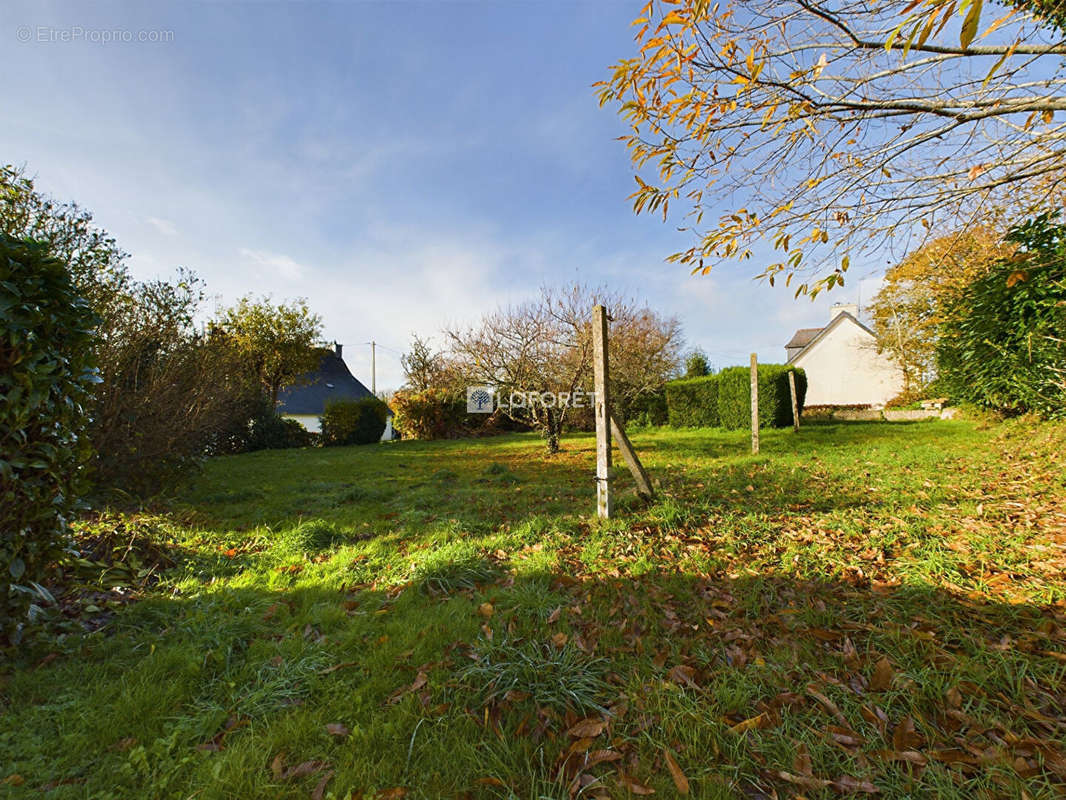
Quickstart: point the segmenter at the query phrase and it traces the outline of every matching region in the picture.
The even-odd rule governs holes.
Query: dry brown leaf
[[[833,715],[836,720],[844,727],[850,727],[846,717],[842,713],[837,705],[825,695],[815,689],[808,687],[807,694],[814,699]]]
[[[730,727],[728,731],[735,734],[739,734],[754,729],[768,727],[769,719],[769,715],[764,712],[756,716],[745,720]]]
[[[698,690],[700,688],[694,679],[696,671],[693,667],[680,664],[675,666],[669,671],[668,676],[673,682]]]
[[[784,771],[779,771],[775,774],[783,780],[806,789],[819,789],[824,788],[830,785],[832,781],[817,778],[812,775],[794,774]]]
[[[407,795],[408,790],[403,787],[396,787],[384,790],[383,790],[377,794],[375,800],[399,800]]]
[[[918,748],[924,745],[924,737],[916,731],[913,719],[908,715],[897,725],[893,732],[893,746],[896,751],[904,751]]]
[[[558,606],[550,613],[546,621],[548,625],[555,623],[559,619],[561,615],[562,607]]]
[[[881,790],[869,781],[865,779],[861,779],[850,776],[843,776],[831,782],[831,786],[837,791],[841,793],[862,793],[875,794],[880,792]]]
[[[955,687],[951,687],[945,694],[946,701],[951,708],[957,709],[961,707],[963,698],[959,689]]]
[[[489,618],[493,615],[494,611],[494,606],[490,602],[485,602],[480,605],[478,609],[478,613],[485,618]]]
[[[583,769],[588,769],[600,763],[616,761],[622,758],[622,754],[616,751],[606,749],[589,752],[583,765]]]
[[[323,800],[325,793],[326,787],[334,774],[332,770],[325,773],[317,783],[315,789],[311,792],[310,800]]]
[[[567,735],[578,739],[598,737],[607,727],[607,722],[601,719],[595,718],[588,718],[580,720],[576,723],[567,731]]]
[[[672,779],[677,790],[680,795],[689,795],[689,781],[672,754],[668,749],[663,749],[663,756]]]
[[[338,737],[347,737],[350,733],[350,729],[342,723],[330,723],[325,726],[328,733],[333,736]]]
[[[272,761],[270,768],[275,780],[281,780],[285,771],[285,752],[279,752]]]
[[[313,760],[308,760],[286,770],[282,777],[286,780],[291,780],[308,776],[320,771],[328,766],[325,762]]]
[[[802,741],[795,745],[795,750],[793,762],[793,770],[802,776],[813,777],[813,767],[812,760],[807,747]]]
[[[645,785],[623,772],[619,772],[617,778],[618,782],[622,787],[628,789],[633,795],[651,795],[655,793],[655,790]]]
[[[3,784],[16,787],[23,785],[25,781],[24,777],[18,773],[12,773],[4,779]]]
[[[894,670],[890,662],[887,657],[882,657],[875,666],[869,682],[869,687],[870,691],[879,692],[887,691],[891,687],[894,676]]]
[[[567,642],[569,637],[564,633],[560,632],[555,634],[550,638],[555,647],[562,648]]]

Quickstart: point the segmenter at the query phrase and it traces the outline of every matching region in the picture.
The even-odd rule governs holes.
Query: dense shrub
[[[87,406],[94,377],[89,362],[95,319],[86,301],[77,293],[65,264],[52,256],[44,245],[0,235],[0,412],[0,638],[14,633],[17,621],[32,600],[31,586],[39,582],[67,539],[67,522],[77,505],[88,448],[85,432],[88,422]]]
[[[938,350],[940,378],[952,397],[1009,414],[1035,412],[1050,418],[1066,417],[1066,226],[1054,224],[1054,215],[1044,215],[1012,230],[1007,239],[1022,246],[1014,257],[998,262],[987,275],[968,286],[957,299],[956,312],[944,326]]]
[[[703,377],[688,378],[672,381],[666,384],[665,393],[669,425],[676,427],[719,427],[721,424],[718,407],[718,375],[708,375]]]
[[[337,400],[329,403],[322,416],[322,440],[324,445],[372,444],[380,441],[386,427],[388,407],[381,401],[373,396],[356,400]]]
[[[393,422],[395,429],[403,438],[425,440],[456,438],[469,434],[468,426],[466,409],[465,398],[457,392],[442,388],[431,388],[420,391],[400,390],[391,397],[391,406],[395,414]]]
[[[255,416],[249,426],[249,433],[243,450],[249,452],[267,449],[283,449],[312,446],[315,442],[315,434],[308,432],[298,420],[283,418],[273,411]]]
[[[758,369],[759,401],[759,417],[760,427],[784,427],[792,424],[791,397],[787,373],[794,370],[799,410],[803,409],[807,383],[804,371],[782,364],[759,364]],[[728,429],[742,429],[751,427],[750,367],[729,367],[718,374],[718,405],[721,427]]]
[[[668,420],[668,411],[665,390],[661,389],[657,391],[648,391],[626,400],[614,406],[614,410],[618,412],[619,421],[627,425],[637,426],[652,427],[665,425]]]
[[[396,392],[390,399],[390,406],[394,412],[393,427],[402,438],[422,440],[434,440],[489,435],[516,430],[528,430],[528,427],[498,412],[490,414],[467,413],[465,393],[443,388],[431,388],[420,391],[404,390]]]

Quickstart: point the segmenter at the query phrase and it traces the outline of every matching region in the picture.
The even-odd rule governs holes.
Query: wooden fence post
[[[751,406],[752,454],[759,454],[759,410],[758,387],[758,375],[757,354],[752,352],[750,364]]]
[[[795,381],[795,373],[793,369],[788,372],[788,377],[791,399],[791,404],[794,426],[794,431],[798,432],[800,428],[800,419]]]
[[[610,475],[611,463],[611,431],[610,427],[607,313],[604,306],[596,305],[593,310],[593,358],[595,401],[594,410],[596,433],[596,471],[597,493],[597,515],[602,518],[609,518],[612,512],[611,483]]]
[[[647,499],[654,498],[654,490],[647,472],[643,466],[624,429],[616,420],[612,412],[610,416],[611,429],[620,451],[636,482],[638,494]]]

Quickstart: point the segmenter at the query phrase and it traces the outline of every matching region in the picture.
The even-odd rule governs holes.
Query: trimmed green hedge
[[[729,367],[715,375],[672,381],[666,385],[666,394],[669,424],[676,427],[722,427],[728,429],[750,428],[750,373],[748,367]],[[759,364],[760,427],[785,427],[792,424],[791,404],[788,376],[789,371],[795,371],[798,404],[801,412],[804,404],[807,382],[804,370],[781,364]]]
[[[718,375],[706,376],[676,380],[667,383],[665,388],[668,422],[672,427],[720,427],[720,420],[718,406]]]
[[[66,264],[51,255],[45,245],[0,234],[0,398],[0,542],[0,638],[16,639],[25,613],[42,593],[37,587],[68,540],[67,524],[78,507],[89,449],[86,433],[91,385],[97,380],[89,362],[97,319],[74,287]]]
[[[804,404],[807,384],[805,372],[783,364],[758,364],[759,393],[759,415],[760,427],[784,427],[792,425],[791,400],[787,373],[794,370],[796,374],[797,401],[801,412]],[[730,367],[719,373],[719,410],[722,427],[726,429],[751,429],[750,367]]]

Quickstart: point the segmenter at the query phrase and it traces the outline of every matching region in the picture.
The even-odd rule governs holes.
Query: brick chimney
[[[335,354],[338,358],[342,358],[342,351],[343,345],[335,341],[333,344]]]

